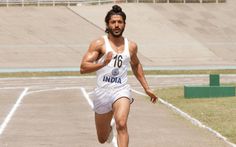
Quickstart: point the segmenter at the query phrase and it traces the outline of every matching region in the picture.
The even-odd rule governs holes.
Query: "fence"
[[[0,6],[7,6],[5,7],[14,6],[23,6],[21,7],[28,6],[67,6],[86,5],[99,5],[109,3],[224,3],[227,1],[225,0],[0,0]]]
[[[129,2],[144,3],[224,3],[227,1],[225,0],[127,0],[124,2]]]
[[[23,6],[21,7],[28,6],[68,6],[85,5],[99,5],[107,3],[114,3],[114,1],[112,0],[93,0],[95,1],[87,0],[0,0],[0,6],[7,6],[5,7],[14,6]]]

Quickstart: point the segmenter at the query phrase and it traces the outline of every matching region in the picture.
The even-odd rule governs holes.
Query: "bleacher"
[[[231,69],[236,66],[236,32],[236,22],[235,18],[236,0],[228,0],[227,2],[218,4],[214,3],[207,4],[191,3],[186,4],[174,3],[155,4],[151,3],[140,4],[134,3],[124,3],[120,4],[127,15],[127,26],[124,35],[138,43],[139,48],[139,57],[145,67],[164,66],[173,67],[173,68],[182,66],[186,67],[211,66],[226,66]],[[108,10],[112,7],[113,3],[104,5],[82,6],[60,7],[23,7],[4,7],[0,8],[1,25],[0,48],[0,66],[8,68],[15,67],[23,68],[24,67],[78,67],[84,53],[89,45],[90,41],[104,34],[105,25],[104,21],[104,17]]]

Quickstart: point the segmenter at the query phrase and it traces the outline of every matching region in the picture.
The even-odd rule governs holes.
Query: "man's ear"
[[[106,27],[105,32],[108,33],[109,33],[108,27]]]

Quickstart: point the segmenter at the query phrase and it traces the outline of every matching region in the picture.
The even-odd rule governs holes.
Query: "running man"
[[[126,23],[126,14],[123,12],[121,7],[115,4],[107,14],[105,18],[106,28],[105,33],[106,31],[107,35],[101,37],[91,42],[88,50],[84,56],[81,64],[80,71],[82,74],[96,71],[97,79],[97,87],[93,92],[91,96],[93,100],[94,105],[95,117],[95,121],[97,132],[98,139],[100,143],[111,142],[113,137],[113,133],[111,123],[112,118],[114,117],[116,126],[117,134],[117,142],[119,147],[128,147],[129,139],[127,124],[128,115],[130,110],[130,104],[134,101],[131,97],[131,92],[130,87],[127,83],[128,80],[127,75],[127,71],[129,64],[130,64],[134,74],[141,84],[152,103],[156,103],[157,97],[149,87],[144,75],[143,69],[141,64],[137,56],[138,49],[136,43],[127,39],[122,36]]]

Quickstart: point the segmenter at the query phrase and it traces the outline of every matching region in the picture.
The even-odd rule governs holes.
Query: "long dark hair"
[[[110,20],[112,15],[118,15],[122,16],[124,23],[127,23],[125,22],[126,20],[126,14],[123,12],[121,7],[117,5],[112,6],[112,9],[109,11],[108,12],[105,18],[105,22],[107,26],[109,22],[109,20]],[[109,30],[106,28],[105,32],[108,33],[109,33]]]

